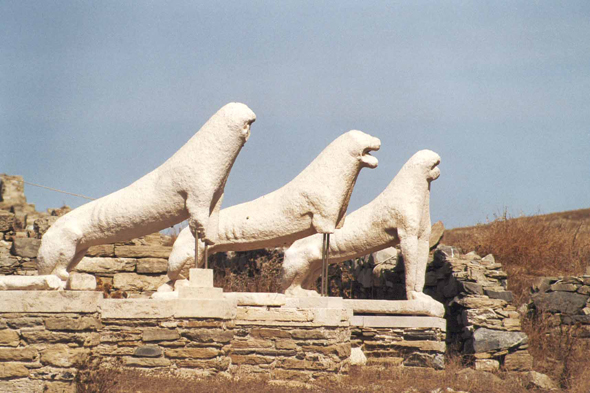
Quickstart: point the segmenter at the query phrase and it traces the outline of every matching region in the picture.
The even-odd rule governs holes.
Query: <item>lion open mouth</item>
[[[365,165],[371,168],[376,168],[378,165],[378,159],[370,154],[370,151],[376,151],[380,149],[380,144],[381,144],[379,140],[375,138],[376,140],[372,145],[365,148],[362,153],[361,160]]]

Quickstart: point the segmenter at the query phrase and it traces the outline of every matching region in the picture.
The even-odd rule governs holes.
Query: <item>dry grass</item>
[[[129,392],[139,392],[144,393],[161,392],[178,393],[203,391],[225,393],[272,392],[279,393],[302,392],[340,392],[345,393],[368,392],[406,392],[410,393],[435,392],[445,392],[447,387],[459,391],[466,391],[474,393],[527,392],[535,390],[528,390],[511,376],[500,373],[495,376],[491,374],[472,371],[467,374],[460,372],[461,364],[451,361],[443,372],[429,369],[373,366],[367,367],[352,367],[348,376],[317,380],[310,383],[277,381],[271,381],[264,376],[230,378],[220,375],[208,378],[176,374],[170,371],[150,371],[124,370],[120,368],[84,371],[77,379],[78,393]]]
[[[525,302],[528,298],[528,289],[537,277],[546,276],[582,275],[590,264],[590,216],[586,215],[585,210],[573,212],[569,215],[559,214],[513,218],[505,212],[491,222],[473,227],[447,231],[443,239],[444,244],[456,246],[466,252],[474,250],[480,255],[493,254],[508,273],[510,289],[514,292],[517,303]]]
[[[475,250],[480,255],[492,253],[508,273],[509,288],[514,292],[517,304],[528,303],[531,284],[540,276],[563,276],[584,274],[590,265],[590,208],[571,212],[557,213],[548,215],[513,218],[505,212],[487,224],[447,231],[443,240],[445,244],[456,246],[465,251]],[[529,350],[535,360],[535,369],[552,377],[566,391],[574,393],[590,392],[590,360],[588,356],[590,349],[590,339],[581,337],[586,333],[581,326],[574,325],[568,326],[560,325],[559,317],[548,315],[526,317],[523,321],[523,329],[529,337],[530,343]]]

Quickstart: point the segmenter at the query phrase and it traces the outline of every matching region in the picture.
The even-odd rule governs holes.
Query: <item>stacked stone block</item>
[[[575,326],[573,332],[577,338],[586,339],[590,338],[590,274],[576,277],[543,277],[538,279],[531,289],[531,300],[528,305],[530,312],[537,316],[545,315],[549,320],[550,325],[557,327],[561,325]]]

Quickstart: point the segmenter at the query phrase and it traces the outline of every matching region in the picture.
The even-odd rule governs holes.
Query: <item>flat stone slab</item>
[[[212,269],[193,268],[189,270],[189,286],[194,287],[213,287],[214,277]]]
[[[236,301],[238,306],[273,306],[277,307],[282,306],[286,304],[286,297],[284,294],[274,293],[261,293],[239,292],[230,292],[228,293],[224,293],[224,298],[229,299]]]
[[[228,300],[206,299],[178,299],[174,301],[174,317],[179,318],[204,318],[227,319],[232,319],[236,317],[237,309],[236,303]]]
[[[92,291],[0,291],[0,312],[13,312],[17,313],[26,312],[52,312],[57,313],[80,312],[85,312],[90,313],[98,311],[98,306],[103,297],[102,292]]]
[[[223,288],[207,287],[198,287],[186,286],[178,288],[178,298],[183,299],[189,298],[190,299],[223,299]]]
[[[145,299],[103,299],[100,303],[100,307],[102,314],[102,318],[119,319],[139,319],[162,318],[168,318],[174,316],[174,308],[175,300]]]
[[[65,283],[58,277],[54,275],[42,275],[38,276],[0,276],[0,290],[55,290],[62,289]]]
[[[421,316],[362,316],[357,315],[352,317],[350,321],[351,326],[364,327],[371,327],[376,328],[380,327],[387,328],[438,328],[446,332],[446,321],[444,318]]]
[[[310,309],[315,308],[330,308],[341,309],[346,307],[343,302],[343,298],[339,297],[287,297],[285,307],[292,308]]]
[[[345,307],[353,310],[354,314],[376,314],[399,315],[419,315],[437,317],[444,317],[445,311],[442,304],[434,300],[430,301],[416,300],[395,301],[393,300],[375,300],[353,299],[347,299],[343,301]]]

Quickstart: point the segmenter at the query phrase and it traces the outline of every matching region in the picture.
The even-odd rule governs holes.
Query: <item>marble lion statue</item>
[[[229,103],[215,113],[193,137],[162,165],[125,188],[84,205],[59,218],[43,236],[37,259],[39,275],[55,274],[64,281],[68,279],[69,273],[83,257],[89,247],[102,244],[127,240],[156,232],[188,219],[190,230],[208,243],[214,243],[217,235],[217,221],[226,181],[235,159],[250,135],[250,126],[256,119],[255,113],[242,103]]]
[[[406,292],[408,300],[433,300],[423,292],[431,229],[429,202],[430,198],[430,183],[439,177],[441,171],[437,167],[440,162],[439,155],[429,150],[422,150],[413,155],[382,193],[371,202],[350,214],[342,228],[335,231],[330,240],[329,261],[332,264],[369,254],[394,245],[400,245],[405,264]],[[315,290],[303,288],[313,288],[321,272],[322,258],[322,235],[316,234],[294,242],[285,253],[282,269],[282,284],[286,294],[292,296],[320,296]]]
[[[368,152],[380,149],[380,140],[360,131],[352,130],[340,136],[324,149],[298,176],[281,188],[254,200],[220,210],[217,243],[209,247],[209,253],[224,251],[243,251],[256,249],[288,246],[298,239],[317,233],[332,233],[344,223],[345,214],[358,174],[363,167],[376,168],[379,161]],[[172,282],[164,285],[173,285],[185,263],[194,261],[195,249],[195,238],[186,228],[178,235],[169,258],[168,276]],[[161,286],[160,291],[169,291],[170,287]]]

